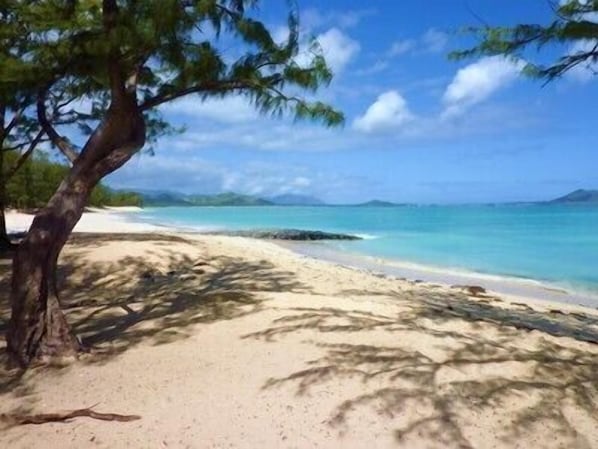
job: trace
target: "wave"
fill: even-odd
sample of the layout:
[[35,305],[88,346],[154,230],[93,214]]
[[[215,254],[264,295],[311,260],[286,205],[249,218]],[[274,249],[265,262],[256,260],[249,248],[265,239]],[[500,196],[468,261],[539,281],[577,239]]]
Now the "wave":
[[376,235],[363,233],[351,233],[351,234],[364,240],[373,240],[378,239],[381,237]]

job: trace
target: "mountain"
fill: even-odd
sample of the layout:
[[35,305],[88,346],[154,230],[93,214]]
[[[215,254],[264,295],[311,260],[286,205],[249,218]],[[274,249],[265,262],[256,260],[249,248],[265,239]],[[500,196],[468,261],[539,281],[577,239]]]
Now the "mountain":
[[261,206],[272,205],[273,203],[264,199],[252,196],[239,194],[230,192],[214,195],[188,195],[187,200],[194,206]]
[[181,206],[256,206],[273,205],[270,201],[247,195],[232,193],[231,192],[212,195],[189,195],[176,192],[143,190],[138,192],[142,196],[144,205],[150,207]]
[[276,205],[293,206],[305,206],[324,205],[325,203],[319,199],[315,197],[306,195],[292,194],[284,194],[267,199]]
[[549,201],[549,203],[598,203],[598,190],[590,190],[578,189],[568,194],[558,198]]
[[176,206],[188,206],[191,204],[186,199],[185,195],[180,193],[167,191],[138,190],[137,190],[137,192],[142,198],[144,206],[151,207]]
[[371,200],[366,202],[357,204],[354,206],[363,207],[391,207],[400,206],[400,204],[398,204],[390,202],[378,200]]

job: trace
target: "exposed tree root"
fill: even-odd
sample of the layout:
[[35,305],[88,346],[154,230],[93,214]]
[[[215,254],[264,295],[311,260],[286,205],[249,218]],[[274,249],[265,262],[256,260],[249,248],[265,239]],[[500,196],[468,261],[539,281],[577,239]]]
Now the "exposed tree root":
[[124,415],[112,413],[102,413],[96,412],[90,408],[85,408],[62,413],[51,413],[27,415],[19,414],[0,414],[0,420],[11,426],[34,424],[41,424],[53,422],[64,422],[77,417],[87,417],[100,420],[126,422],[142,419],[137,415]]

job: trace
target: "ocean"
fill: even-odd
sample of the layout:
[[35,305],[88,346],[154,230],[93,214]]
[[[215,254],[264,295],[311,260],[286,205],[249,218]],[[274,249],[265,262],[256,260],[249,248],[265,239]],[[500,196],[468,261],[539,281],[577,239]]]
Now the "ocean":
[[307,207],[174,207],[145,209],[136,219],[191,230],[295,228],[354,234],[361,236],[364,240],[320,243],[314,253],[333,252],[382,258],[389,261],[415,264],[436,269],[539,281],[555,286],[598,294],[598,207],[588,205],[513,204],[498,205],[424,206],[374,207],[327,206]]

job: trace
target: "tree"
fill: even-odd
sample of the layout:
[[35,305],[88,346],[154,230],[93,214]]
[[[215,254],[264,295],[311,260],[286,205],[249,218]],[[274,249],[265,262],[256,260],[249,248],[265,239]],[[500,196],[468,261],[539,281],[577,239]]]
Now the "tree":
[[556,17],[551,23],[543,25],[537,24],[521,24],[514,27],[493,27],[487,26],[476,28],[470,28],[466,30],[479,38],[479,44],[473,48],[463,51],[452,52],[451,57],[458,59],[482,55],[503,55],[513,57],[528,61],[530,55],[525,51],[531,47],[542,48],[550,44],[557,44],[564,47],[564,54],[554,62],[546,64],[529,62],[523,72],[530,76],[550,81],[575,68],[583,68],[589,73],[596,75],[595,67],[598,60],[598,0],[569,0],[552,5]]
[[[329,126],[342,123],[343,115],[324,103],[308,100],[300,93],[314,91],[331,80],[332,75],[316,45],[310,46],[311,62],[297,63],[301,45],[297,15],[293,10],[288,17],[289,37],[283,44],[276,43],[264,24],[252,16],[256,0],[110,0],[53,0],[30,2],[3,0],[10,12],[2,28],[9,30],[18,25],[22,30],[16,50],[0,57],[0,81],[16,92],[35,96],[38,122],[52,142],[73,165],[48,203],[35,217],[28,234],[15,253],[10,297],[11,313],[7,334],[7,348],[13,359],[26,366],[39,357],[72,354],[81,349],[60,308],[57,289],[53,280],[59,254],[80,217],[92,189],[106,175],[116,170],[142,149],[154,128],[148,124],[159,122],[157,106],[193,94],[200,101],[209,97],[221,97],[232,93],[245,95],[259,111],[277,115],[291,112],[295,117],[320,121]],[[70,100],[94,100],[99,120],[80,150],[60,133],[48,111],[48,101],[63,91]],[[239,56],[224,54],[222,48],[231,48],[236,42]]]
[[[23,117],[23,110],[20,108],[13,109],[8,106],[7,102],[0,100],[0,248],[5,248],[11,246],[6,227],[5,210],[7,201],[6,194],[6,186],[9,181],[23,165],[35,149],[38,143],[42,140],[43,132],[33,130],[37,127],[27,117]],[[8,154],[21,151],[19,158],[11,158],[11,164],[7,163]]]
[[[43,137],[43,133],[36,121],[30,115],[28,108],[32,104],[31,99],[13,92],[8,84],[0,83],[0,248],[10,246],[10,241],[7,234],[5,216],[6,194],[6,185],[9,179],[17,172],[32,153]],[[11,57],[10,52],[18,49],[18,44],[22,30],[18,22],[13,22],[11,27],[3,27],[0,33],[0,60],[5,61]],[[11,13],[7,6],[0,2],[0,23],[7,23]],[[10,165],[6,164],[7,154],[21,152],[21,156]]]

